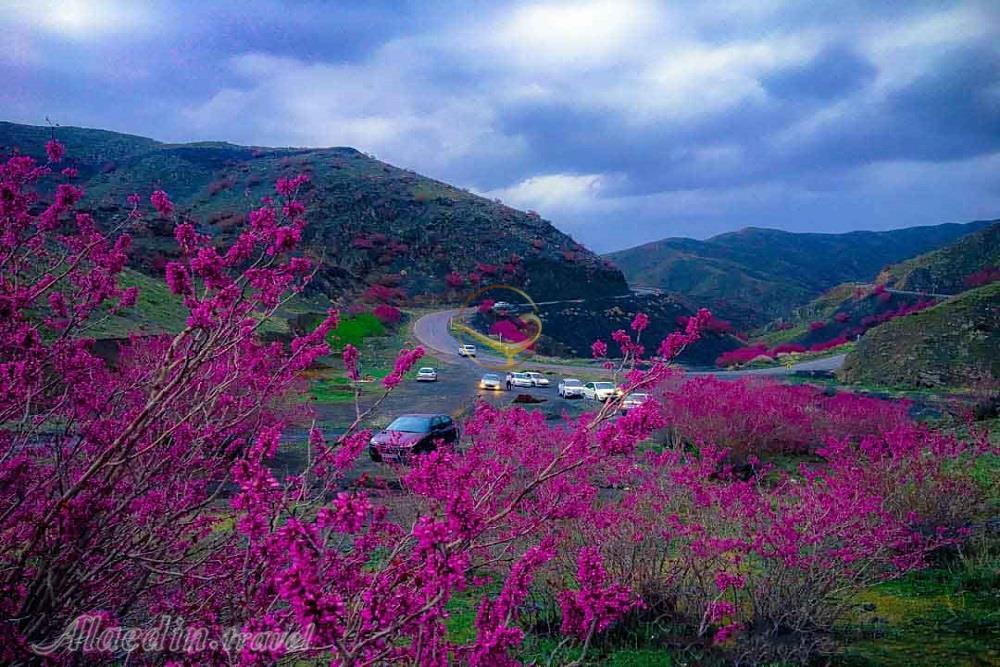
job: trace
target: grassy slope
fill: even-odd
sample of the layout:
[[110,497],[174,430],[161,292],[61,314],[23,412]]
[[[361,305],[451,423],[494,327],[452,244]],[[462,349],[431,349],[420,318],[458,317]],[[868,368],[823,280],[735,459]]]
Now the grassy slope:
[[968,235],[945,247],[888,267],[879,277],[879,281],[899,289],[954,294],[967,289],[966,278],[972,274],[985,268],[1000,267],[1000,223]]
[[844,381],[892,386],[930,386],[963,387],[984,380],[996,381],[1000,374],[1000,292],[999,282],[951,298],[925,311],[890,321],[868,332],[848,356],[841,372]]
[[799,234],[767,229],[750,228],[700,241],[689,239],[670,238],[607,255],[633,283],[661,288],[680,293],[694,302],[713,308],[719,316],[733,320],[741,326],[756,326],[782,316],[824,290],[844,282],[868,280],[888,264],[937,248],[991,223],[975,222],[963,225],[953,224],[909,228],[884,232],[853,232],[845,234]]
[[177,332],[184,328],[187,312],[178,296],[170,293],[165,283],[133,270],[125,269],[119,281],[123,287],[135,286],[139,288],[139,294],[135,307],[123,311],[119,314],[103,318],[88,331],[89,335],[99,338],[124,338],[133,332],[138,333],[153,334]]

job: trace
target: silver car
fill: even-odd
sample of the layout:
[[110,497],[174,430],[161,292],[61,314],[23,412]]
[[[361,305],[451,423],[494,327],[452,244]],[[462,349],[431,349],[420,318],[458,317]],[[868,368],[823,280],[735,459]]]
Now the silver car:
[[432,382],[437,381],[438,377],[437,371],[431,367],[423,367],[418,370],[416,378],[417,381],[427,381]]
[[524,375],[528,376],[531,380],[533,386],[538,387],[548,387],[550,384],[549,380],[540,373],[536,372],[525,372]]
[[565,378],[558,384],[558,392],[561,397],[566,398],[576,397],[581,398],[584,396],[583,385],[578,379],[572,378]]
[[617,389],[613,383],[609,382],[589,382],[583,385],[583,397],[587,399],[601,401],[606,401],[614,397],[617,393]]
[[620,409],[623,414],[631,409],[638,408],[649,400],[649,394],[645,393],[640,393],[632,393],[625,397],[621,404]]
[[535,386],[529,373],[517,372],[511,374],[510,378],[510,382],[513,387],[530,387]]
[[501,390],[503,389],[500,377],[495,374],[485,374],[481,379],[479,386],[481,389],[490,390]]

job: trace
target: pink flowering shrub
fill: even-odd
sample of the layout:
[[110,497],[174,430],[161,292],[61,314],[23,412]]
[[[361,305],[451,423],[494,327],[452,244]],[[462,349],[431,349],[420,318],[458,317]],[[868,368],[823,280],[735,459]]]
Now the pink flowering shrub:
[[794,343],[784,343],[776,346],[771,350],[769,354],[775,356],[780,354],[803,353],[807,351],[806,347],[800,344]]
[[[598,503],[571,541],[600,551],[608,581],[627,586],[640,598],[624,621],[640,626],[638,632],[698,636],[740,664],[802,663],[835,649],[834,628],[850,616],[858,590],[923,566],[930,552],[959,542],[970,530],[970,520],[982,521],[991,514],[987,493],[971,481],[976,456],[998,449],[983,437],[970,442],[938,435],[899,416],[896,425],[830,438],[817,451],[820,461],[793,474],[760,466],[756,475],[736,475],[726,462],[732,454],[713,445],[707,437],[696,449],[680,448],[649,454],[630,469],[619,468],[627,491]],[[837,422],[840,407],[832,408],[826,418]],[[829,430],[829,425],[812,424],[812,431]],[[828,411],[820,405],[812,414]],[[660,404],[667,409],[671,396]]]
[[534,331],[528,332],[527,327],[519,320],[502,319],[491,324],[490,329],[490,334],[501,336],[504,341],[518,343],[527,340]]
[[377,304],[372,311],[373,315],[381,322],[386,325],[397,325],[402,319],[402,312],[396,307],[386,304]]
[[885,401],[842,392],[830,397],[816,387],[788,385],[766,379],[744,378],[732,381],[706,376],[686,379],[663,391],[662,412],[666,420],[668,440],[675,445],[682,443],[707,444],[726,449],[732,462],[745,463],[753,458],[777,453],[814,452],[830,438],[857,438],[866,434],[884,432],[908,421],[906,403]]
[[838,347],[845,344],[849,341],[846,335],[841,335],[831,339],[814,344],[809,347],[809,352],[821,352]]
[[772,356],[766,345],[760,344],[735,349],[725,352],[716,359],[716,365],[722,367],[748,363],[761,356]]
[[[56,637],[78,614],[100,610],[110,620],[125,622],[130,614],[152,615],[166,610],[211,624],[245,620],[225,610],[237,589],[219,578],[235,573],[242,552],[239,535],[216,532],[219,515],[211,508],[231,478],[249,475],[242,457],[272,457],[285,416],[277,400],[297,385],[297,375],[327,350],[322,337],[337,323],[334,312],[313,332],[295,339],[289,348],[261,342],[256,335],[262,321],[308,281],[313,269],[308,260],[287,253],[303,220],[285,217],[274,203],[258,208],[232,247],[220,252],[187,221],[174,227],[181,258],[166,265],[169,288],[182,297],[189,314],[186,328],[176,336],[136,338],[122,345],[113,367],[95,354],[87,325],[136,302],[136,290],[117,286],[131,244],[126,229],[142,216],[138,197],[130,197],[131,212],[104,234],[89,215],[75,209],[84,193],[73,185],[59,184],[50,204],[43,206],[32,186],[50,170],[18,155],[0,165],[0,489],[0,660],[11,663],[29,655],[28,643]],[[165,192],[157,190],[150,201],[160,216],[172,216],[173,205]],[[50,145],[49,156],[61,156],[61,150]]]
[[964,280],[964,284],[970,288],[978,287],[990,284],[994,282],[1000,281],[1000,267],[990,266],[969,274]]

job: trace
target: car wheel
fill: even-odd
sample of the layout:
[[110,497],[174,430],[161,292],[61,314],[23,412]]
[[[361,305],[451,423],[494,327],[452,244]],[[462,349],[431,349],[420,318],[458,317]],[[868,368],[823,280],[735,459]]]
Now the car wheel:
[[369,448],[369,455],[372,461],[377,463],[382,462],[382,458],[378,451],[373,448]]

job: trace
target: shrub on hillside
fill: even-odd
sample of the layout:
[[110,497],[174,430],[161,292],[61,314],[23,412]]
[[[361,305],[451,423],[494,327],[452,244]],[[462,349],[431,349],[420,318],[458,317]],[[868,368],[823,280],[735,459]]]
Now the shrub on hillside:
[[716,359],[716,365],[722,367],[748,363],[761,356],[770,356],[767,346],[762,344],[758,344],[725,352]]
[[1000,267],[993,266],[985,268],[970,274],[964,279],[964,283],[967,287],[972,288],[978,287],[990,284],[994,282],[1000,281]]
[[373,315],[384,325],[397,325],[402,319],[402,312],[396,307],[384,304],[379,304],[372,311]]
[[727,449],[732,461],[742,464],[754,458],[776,454],[814,452],[830,438],[856,438],[864,434],[884,432],[908,421],[905,404],[841,393],[831,397],[816,387],[787,385],[772,381],[750,378],[729,381],[708,376],[688,379],[664,393],[663,412],[668,424],[668,434],[672,443],[710,444]]

